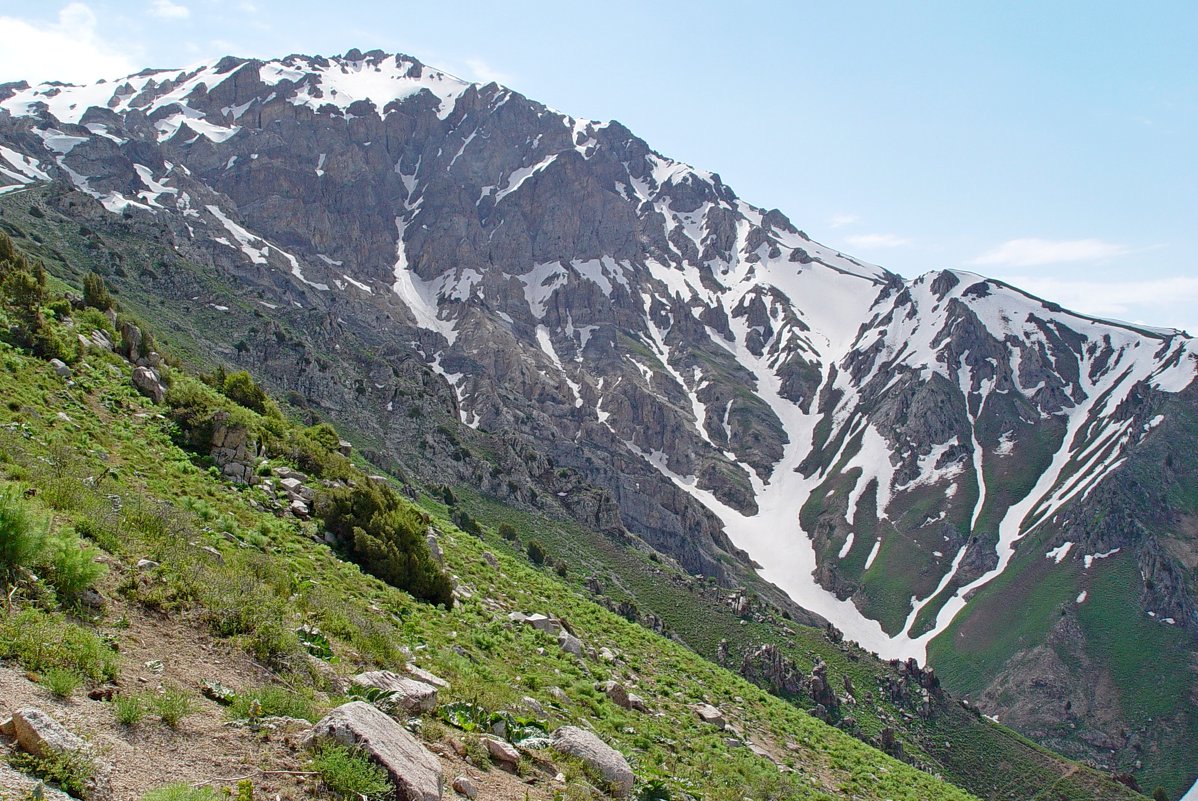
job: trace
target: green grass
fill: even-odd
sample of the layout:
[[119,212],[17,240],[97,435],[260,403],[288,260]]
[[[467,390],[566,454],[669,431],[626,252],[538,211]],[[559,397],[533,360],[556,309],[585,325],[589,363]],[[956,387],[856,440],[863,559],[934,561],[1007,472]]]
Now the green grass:
[[313,756],[312,767],[328,790],[345,801],[378,801],[389,795],[393,789],[385,769],[373,763],[364,753],[339,745],[325,745]]
[[195,697],[186,691],[174,685],[166,685],[159,692],[146,695],[146,704],[149,711],[160,719],[164,724],[173,729],[177,728],[184,718],[193,714],[197,711],[197,705]]
[[139,694],[120,693],[112,698],[112,709],[115,721],[123,726],[134,727],[144,719],[148,711],[145,697]]
[[141,801],[218,801],[223,797],[215,791],[208,787],[194,787],[188,784],[180,783],[169,785],[149,791],[141,796]]
[[57,699],[69,699],[83,682],[83,678],[73,670],[55,667],[47,670],[41,675],[41,682]]

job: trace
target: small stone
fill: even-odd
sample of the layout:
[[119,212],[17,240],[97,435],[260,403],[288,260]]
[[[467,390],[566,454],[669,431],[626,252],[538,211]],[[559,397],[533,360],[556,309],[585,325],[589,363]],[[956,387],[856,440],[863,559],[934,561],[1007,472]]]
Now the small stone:
[[142,558],[136,564],[136,568],[141,571],[148,571],[159,567],[159,563],[152,560]]
[[516,748],[507,742],[490,737],[484,737],[483,741],[488,750],[492,760],[500,765],[500,767],[514,772],[520,760],[520,755]]
[[719,729],[724,729],[726,724],[725,719],[720,710],[706,703],[694,705],[693,710],[698,718],[703,722],[714,726]]
[[72,374],[71,368],[58,358],[55,358],[50,360],[49,364],[51,365],[57,375],[64,378],[70,377]]
[[578,638],[563,629],[558,636],[558,643],[560,648],[565,652],[577,656],[581,656],[582,652],[582,643]]
[[452,786],[455,792],[469,799],[475,799],[477,795],[477,789],[471,780],[465,776],[458,776],[453,779]]

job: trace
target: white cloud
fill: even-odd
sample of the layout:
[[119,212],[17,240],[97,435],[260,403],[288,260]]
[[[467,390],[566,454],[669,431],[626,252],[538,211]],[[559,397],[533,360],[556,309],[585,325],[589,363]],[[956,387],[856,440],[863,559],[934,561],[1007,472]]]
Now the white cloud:
[[35,23],[14,17],[0,16],[0,40],[5,43],[0,49],[0,82],[27,80],[34,82],[49,80],[88,82],[101,78],[115,78],[131,74],[138,69],[135,59],[101,39],[97,32],[98,21],[94,12],[83,2],[72,2],[61,9],[55,23]]
[[171,0],[152,0],[150,7],[150,13],[154,16],[165,19],[187,19],[190,15],[190,9],[186,6],[172,2]]
[[969,263],[975,266],[1009,266],[1022,267],[1084,261],[1096,261],[1126,254],[1130,250],[1125,246],[1096,239],[1062,240],[1047,240],[1036,238],[1024,238],[1007,241],[973,259]]
[[512,81],[512,77],[493,68],[480,58],[472,58],[465,61],[469,79],[484,84],[494,82],[503,85],[509,85]]
[[1077,280],[1040,276],[1003,275],[1003,280],[1044,299],[1059,303],[1066,308],[1091,316],[1128,321],[1146,325],[1184,328],[1192,334],[1198,334],[1198,316],[1194,313],[1198,303],[1198,277],[1176,276],[1130,281]]
[[830,219],[829,223],[831,227],[836,228],[854,224],[860,221],[857,215],[849,213],[834,214]]
[[911,240],[892,234],[862,234],[845,237],[845,241],[850,247],[864,249],[893,248],[906,246],[911,244]]

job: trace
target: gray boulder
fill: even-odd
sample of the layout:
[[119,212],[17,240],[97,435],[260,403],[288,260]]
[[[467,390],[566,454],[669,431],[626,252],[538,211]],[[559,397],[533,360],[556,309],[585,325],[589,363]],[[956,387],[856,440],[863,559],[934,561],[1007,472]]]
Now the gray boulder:
[[609,784],[612,795],[616,797],[625,797],[630,793],[634,783],[634,775],[625,757],[594,734],[578,727],[564,726],[555,731],[552,737],[551,748],[557,752],[575,757],[603,777]]
[[312,727],[304,739],[305,745],[316,748],[321,742],[331,740],[347,746],[361,747],[370,758],[384,768],[405,801],[440,801],[443,785],[443,778],[440,761],[411,734],[393,719],[368,703],[356,701],[338,707]]
[[132,382],[141,394],[151,398],[156,403],[162,403],[165,396],[165,388],[162,384],[159,376],[154,369],[142,366],[134,369],[132,375]]
[[429,683],[402,676],[390,671],[381,670],[367,672],[354,676],[352,682],[360,686],[371,687],[396,693],[394,697],[396,705],[406,713],[415,715],[433,710],[437,702],[437,688]]
[[48,714],[38,708],[28,707],[14,713],[11,722],[7,722],[4,726],[16,740],[21,749],[32,755],[42,757],[75,755],[90,762],[92,767],[91,775],[84,784],[82,795],[83,801],[111,801],[113,794],[111,784],[111,766],[94,755],[90,746]]
[[709,704],[702,703],[694,706],[693,710],[698,718],[703,722],[714,726],[719,729],[723,729],[726,724],[725,719],[719,709]]
[[60,359],[54,358],[49,362],[57,375],[64,378],[69,378],[72,374],[71,368]]
[[563,629],[558,635],[558,643],[560,648],[566,652],[580,657],[582,653],[582,643],[578,638]]

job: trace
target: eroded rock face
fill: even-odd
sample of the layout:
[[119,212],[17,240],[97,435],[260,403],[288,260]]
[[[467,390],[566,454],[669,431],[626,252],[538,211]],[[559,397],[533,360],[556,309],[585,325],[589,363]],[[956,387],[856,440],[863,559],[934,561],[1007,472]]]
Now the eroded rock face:
[[324,740],[332,740],[347,746],[359,746],[376,762],[386,770],[391,780],[406,801],[440,801],[443,780],[440,762],[412,735],[393,719],[370,704],[358,700],[336,708],[311,728],[305,738],[307,745],[314,747]]
[[621,753],[605,743],[596,735],[586,730],[571,726],[566,726],[558,729],[553,733],[551,746],[553,750],[576,757],[597,772],[611,785],[612,793],[615,797],[625,797],[631,792],[634,782],[634,775],[627,761]]

